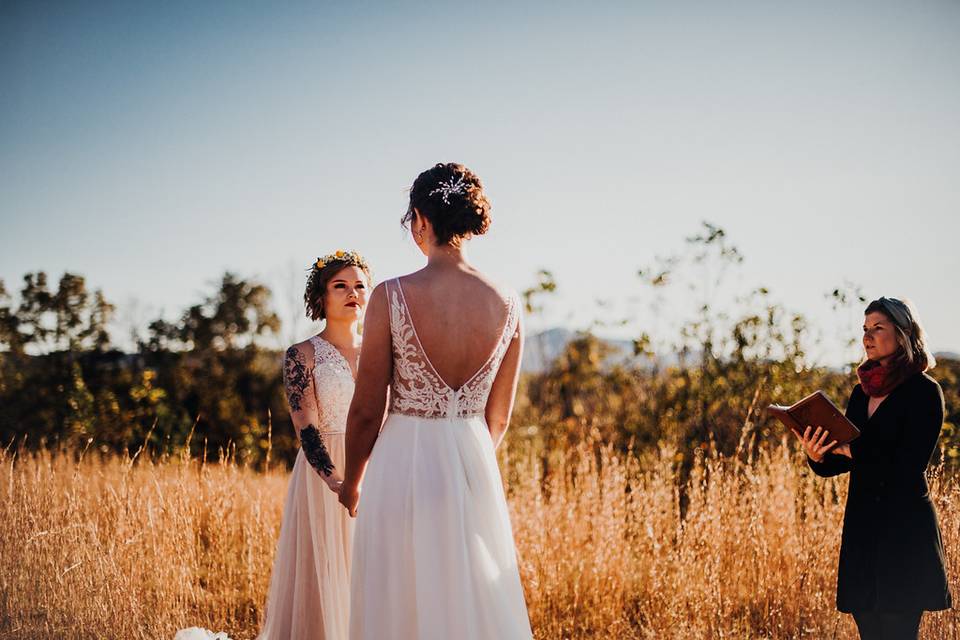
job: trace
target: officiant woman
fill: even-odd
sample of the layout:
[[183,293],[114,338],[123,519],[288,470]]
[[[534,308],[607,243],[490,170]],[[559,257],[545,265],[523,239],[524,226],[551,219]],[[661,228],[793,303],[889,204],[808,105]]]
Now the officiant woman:
[[926,345],[924,332],[913,306],[893,298],[879,298],[866,307],[862,341],[866,357],[857,371],[860,383],[853,388],[845,414],[862,432],[851,444],[833,448],[815,424],[808,427],[802,439],[811,470],[822,477],[851,473],[841,540],[837,588],[837,609],[853,615],[862,640],[916,639],[923,611],[951,608],[940,529],[924,473],[937,444],[944,417],[944,400],[939,384],[925,372],[936,364]]

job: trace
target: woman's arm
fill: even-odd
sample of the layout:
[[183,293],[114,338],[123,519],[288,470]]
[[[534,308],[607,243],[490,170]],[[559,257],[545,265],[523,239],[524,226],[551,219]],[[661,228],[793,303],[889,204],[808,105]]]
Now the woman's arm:
[[897,454],[896,470],[908,475],[922,474],[926,469],[934,451],[942,429],[945,411],[943,394],[939,385],[931,382],[925,378],[920,390],[910,398],[905,429],[901,442],[901,447]]
[[495,449],[500,445],[508,427],[514,404],[519,377],[523,350],[524,336],[522,321],[518,320],[517,329],[509,345],[499,370],[494,380],[485,409],[485,417]]
[[815,431],[812,426],[808,426],[803,434],[797,434],[803,444],[809,466],[814,473],[822,477],[829,477],[848,472],[852,469],[852,458],[831,452],[837,441],[828,442],[829,432],[818,426]]
[[319,408],[317,404],[313,374],[314,352],[308,342],[302,345],[292,346],[286,351],[283,362],[283,382],[292,421],[307,460],[332,490],[338,491],[340,480],[318,428],[319,422]]
[[364,321],[363,337],[357,382],[348,415],[345,438],[346,454],[346,466],[344,482],[340,492],[340,501],[348,510],[351,516],[355,516],[359,495],[359,487],[371,452],[379,434],[386,406],[388,387],[392,372],[392,359],[388,301],[384,283],[376,287],[371,295]]
[[808,456],[808,465],[815,474],[822,477],[831,477],[852,471],[853,466],[853,462],[851,458],[843,455],[832,453],[827,453],[821,461],[816,461]]

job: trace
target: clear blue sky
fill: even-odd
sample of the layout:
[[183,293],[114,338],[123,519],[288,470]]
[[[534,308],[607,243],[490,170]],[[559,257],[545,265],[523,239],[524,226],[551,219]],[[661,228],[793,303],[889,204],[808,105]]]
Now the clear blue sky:
[[[539,267],[553,270],[562,288],[541,323],[582,327],[607,312],[595,300],[622,300],[640,292],[633,273],[656,255],[672,251],[706,219],[725,228],[746,257],[728,293],[764,284],[782,301],[834,332],[836,320],[822,294],[845,280],[861,284],[868,296],[910,296],[920,309],[936,349],[959,351],[960,196],[960,2],[686,2],[438,4],[189,2],[0,2],[0,277],[14,290],[26,271],[79,272],[120,306],[119,323],[142,322],[162,313],[172,318],[202,295],[225,269],[272,284],[285,320],[301,285],[301,271],[315,255],[346,246],[366,253],[380,278],[416,269],[422,260],[398,226],[409,184],[419,171],[437,161],[462,161],[482,176],[494,206],[491,233],[471,243],[475,263],[519,289],[528,285]],[[635,327],[657,326],[639,311]],[[307,335],[311,329],[303,323],[285,333]]]

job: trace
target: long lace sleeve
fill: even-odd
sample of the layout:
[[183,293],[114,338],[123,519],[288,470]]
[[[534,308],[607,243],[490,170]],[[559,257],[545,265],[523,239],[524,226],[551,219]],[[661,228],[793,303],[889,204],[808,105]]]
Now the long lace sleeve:
[[286,351],[283,363],[283,380],[292,422],[298,434],[306,459],[317,472],[325,477],[330,477],[334,470],[334,466],[319,430],[319,412],[317,404],[313,371],[314,357],[305,353],[303,349],[293,346]]

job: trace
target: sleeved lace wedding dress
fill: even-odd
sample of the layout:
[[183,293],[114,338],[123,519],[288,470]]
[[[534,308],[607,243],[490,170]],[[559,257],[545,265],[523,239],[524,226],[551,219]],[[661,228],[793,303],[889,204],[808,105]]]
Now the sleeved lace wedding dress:
[[[308,341],[312,349],[291,347],[284,358],[284,379],[292,418],[300,436],[301,444],[289,481],[265,613],[265,621],[257,640],[345,640],[348,634],[350,570],[354,521],[339,503],[337,494],[328,487],[336,486],[342,476],[346,418],[355,387],[350,365],[334,346],[317,335]],[[193,628],[179,631],[175,640],[221,640],[226,634],[213,634],[203,629]]]
[[[334,346],[318,336],[311,338],[314,353],[312,367],[307,366],[297,354],[289,351],[285,359],[285,374],[291,411],[295,424],[302,425],[299,430],[301,445],[290,479],[266,609],[266,619],[258,640],[344,640],[348,633],[350,568],[354,522],[328,486],[341,478],[344,461],[344,435],[347,415],[354,390],[354,380],[350,365]],[[297,398],[296,389],[302,390],[302,396]]]

